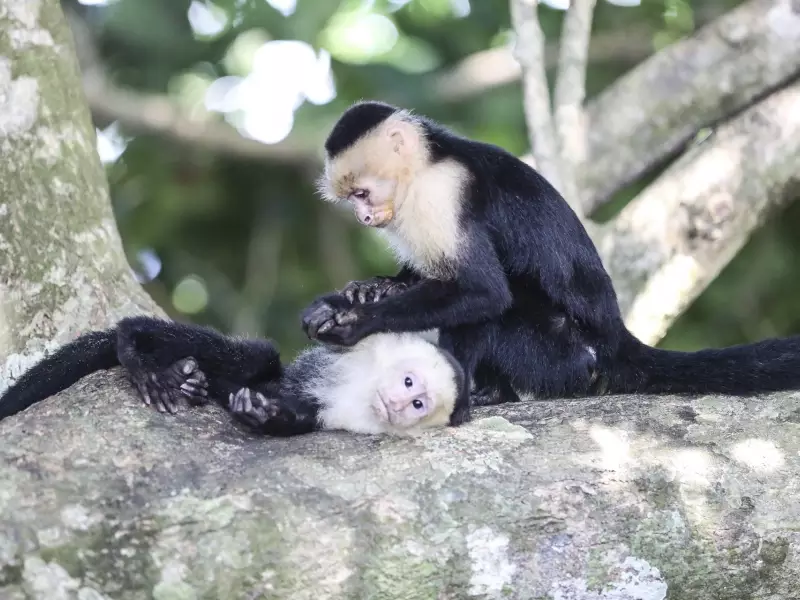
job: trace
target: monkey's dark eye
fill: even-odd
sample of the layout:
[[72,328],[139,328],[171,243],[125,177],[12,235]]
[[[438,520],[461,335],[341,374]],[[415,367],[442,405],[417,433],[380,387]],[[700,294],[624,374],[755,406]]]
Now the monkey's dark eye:
[[415,409],[419,409],[418,410],[423,408],[423,403],[421,400],[417,399],[412,402],[412,405]]
[[404,383],[405,387],[408,388],[412,387],[413,383],[413,382],[412,378],[407,376],[406,378],[405,376]]
[[369,195],[369,191],[365,189],[355,189],[351,194],[351,196],[357,199],[366,199]]

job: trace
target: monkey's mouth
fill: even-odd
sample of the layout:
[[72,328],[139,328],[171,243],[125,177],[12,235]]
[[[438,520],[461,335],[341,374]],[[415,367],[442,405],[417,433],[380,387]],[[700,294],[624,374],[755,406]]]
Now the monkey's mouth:
[[386,404],[386,403],[379,391],[377,396],[372,403],[371,407],[374,413],[378,418],[380,420],[387,423],[391,423],[390,413]]

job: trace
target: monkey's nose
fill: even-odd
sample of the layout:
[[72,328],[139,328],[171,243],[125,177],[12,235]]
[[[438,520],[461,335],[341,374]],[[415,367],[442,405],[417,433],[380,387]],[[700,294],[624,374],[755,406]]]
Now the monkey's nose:
[[369,215],[365,215],[362,220],[364,224],[370,224],[372,220],[372,217]]

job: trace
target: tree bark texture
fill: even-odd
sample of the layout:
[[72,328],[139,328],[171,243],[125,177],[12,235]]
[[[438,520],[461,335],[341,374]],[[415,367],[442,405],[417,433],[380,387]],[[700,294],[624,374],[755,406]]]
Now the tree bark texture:
[[159,311],[136,281],[126,260],[110,204],[106,177],[96,152],[96,137],[82,91],[70,33],[57,0],[0,0],[0,392],[48,349],[65,342],[87,329],[103,327],[128,314]]
[[800,195],[800,82],[770,96],[721,127],[708,139],[687,152],[625,208],[598,240],[599,251],[613,280],[623,314],[631,331],[646,343],[658,343],[673,322],[735,256],[764,221]]
[[617,397],[583,401],[538,402],[479,409],[474,423],[405,439],[327,432],[287,439],[256,437],[235,427],[221,410],[211,406],[166,417],[140,403],[120,373],[112,371],[88,377],[68,390],[0,424],[0,597],[10,600],[107,599],[421,599],[494,598],[552,600],[790,600],[800,598],[800,394],[780,394],[747,400],[722,397],[680,398]]

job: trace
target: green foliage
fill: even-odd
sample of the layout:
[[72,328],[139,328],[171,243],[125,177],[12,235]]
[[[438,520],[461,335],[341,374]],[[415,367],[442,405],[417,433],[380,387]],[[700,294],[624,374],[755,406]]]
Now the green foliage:
[[[267,159],[245,159],[201,146],[178,145],[171,137],[136,133],[119,159],[108,167],[114,208],[131,263],[143,272],[156,255],[159,273],[145,287],[173,317],[209,323],[231,332],[269,335],[277,340],[287,358],[308,342],[299,327],[297,314],[314,296],[356,278],[396,269],[393,260],[380,240],[356,226],[348,214],[321,202],[315,195],[314,179],[318,173],[317,152],[328,126],[345,107],[360,98],[378,98],[424,112],[463,133],[524,154],[528,146],[519,82],[487,90],[457,102],[443,102],[436,91],[439,75],[470,55],[511,41],[508,0],[296,0],[213,0],[117,0],[104,7],[87,7],[65,0],[89,25],[103,65],[114,82],[139,91],[168,95],[186,114],[221,121],[221,115],[207,112],[203,101],[212,83],[222,76],[247,77],[259,63],[259,50],[270,40],[298,40],[330,54],[336,95],[330,102],[300,102],[287,142],[310,150],[308,158],[291,165]],[[799,255],[794,235],[800,215],[797,208],[759,235],[672,331],[664,344],[678,348],[732,343],[800,329],[800,314],[794,306],[793,256]],[[593,34],[623,38],[627,30],[645,31],[656,48],[688,34],[710,17],[739,3],[735,0],[652,0],[636,8],[620,8],[598,0]],[[605,87],[631,67],[636,58],[621,50],[611,61],[591,63],[588,82],[590,96]],[[278,120],[282,108],[274,102],[290,85],[272,78],[251,97],[258,119]],[[544,6],[539,11],[547,39],[556,41],[564,14]],[[605,210],[604,219],[615,212],[633,195],[640,182]],[[205,18],[196,32],[187,15],[191,7],[193,19]],[[241,109],[230,116],[231,122],[244,123]]]

